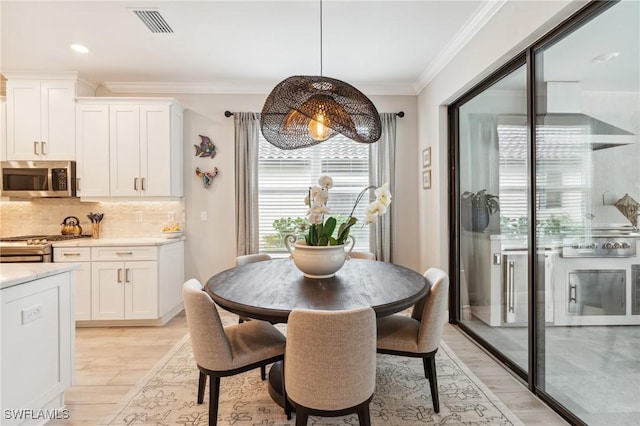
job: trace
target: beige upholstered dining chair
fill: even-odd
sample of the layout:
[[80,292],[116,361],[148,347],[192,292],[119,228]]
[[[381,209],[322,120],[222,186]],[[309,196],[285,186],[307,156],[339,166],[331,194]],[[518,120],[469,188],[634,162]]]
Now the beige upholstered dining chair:
[[[242,266],[250,263],[271,260],[271,256],[267,254],[249,254],[245,255],[237,256],[236,261],[236,266]],[[264,380],[266,379],[266,366],[260,366],[261,374],[261,379]],[[237,322],[242,323],[251,319],[240,315]]]
[[264,261],[271,260],[271,256],[267,254],[250,254],[246,255],[242,255],[237,257],[236,260],[236,266],[242,266],[251,263],[260,261]]
[[429,380],[434,410],[437,414],[440,410],[435,363],[435,356],[441,340],[446,319],[447,299],[449,284],[449,276],[443,271],[436,268],[430,268],[424,275],[431,285],[430,292],[414,306],[411,317],[397,314],[377,319],[377,353],[423,358],[424,377]]
[[296,426],[306,425],[309,415],[332,417],[354,413],[358,414],[360,425],[370,425],[369,405],[375,389],[376,367],[376,351],[375,347],[376,335],[375,314],[372,308],[360,308],[344,311],[293,310],[289,316],[287,330],[287,341],[284,366],[286,413],[290,414],[290,402],[296,409]]
[[210,376],[209,409],[209,425],[216,426],[220,385],[220,377],[235,375],[251,369],[269,364],[284,358],[285,338],[273,325],[263,321],[254,320],[244,323],[224,327],[212,298],[203,290],[199,280],[191,279],[183,284],[182,292],[193,352],[200,374],[197,400],[198,404],[203,404],[206,376]]
[[368,252],[352,251],[349,255],[350,258],[355,258],[371,260],[376,260],[376,257],[374,253]]

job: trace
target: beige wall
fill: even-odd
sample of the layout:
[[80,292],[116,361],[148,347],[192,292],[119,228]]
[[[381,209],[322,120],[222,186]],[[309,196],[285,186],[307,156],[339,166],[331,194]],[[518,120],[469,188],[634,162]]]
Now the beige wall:
[[432,146],[432,175],[433,189],[419,191],[419,233],[421,237],[419,242],[420,258],[419,269],[424,270],[434,266],[448,270],[449,231],[448,214],[448,158],[447,105],[501,66],[586,3],[582,1],[508,1],[484,27],[476,35],[418,95],[418,125],[419,151],[428,146]]

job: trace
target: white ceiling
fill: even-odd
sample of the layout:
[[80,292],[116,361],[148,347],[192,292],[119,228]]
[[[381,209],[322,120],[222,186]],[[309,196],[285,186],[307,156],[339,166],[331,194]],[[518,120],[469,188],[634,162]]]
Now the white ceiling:
[[[0,67],[1,71],[58,72],[77,71],[84,78],[98,85],[108,82],[107,87],[117,88],[116,83],[133,83],[133,87],[151,86],[188,92],[233,93],[268,93],[276,83],[292,75],[320,75],[320,0],[276,1],[47,1],[43,2],[0,0],[1,36]],[[414,94],[424,87],[430,78],[484,23],[502,5],[504,1],[483,1],[419,0],[407,1],[323,0],[323,75],[345,80],[368,94]],[[154,34],[132,13],[133,8],[158,10],[172,28],[174,34]],[[75,53],[68,47],[73,43],[82,43],[91,50],[86,56]]]

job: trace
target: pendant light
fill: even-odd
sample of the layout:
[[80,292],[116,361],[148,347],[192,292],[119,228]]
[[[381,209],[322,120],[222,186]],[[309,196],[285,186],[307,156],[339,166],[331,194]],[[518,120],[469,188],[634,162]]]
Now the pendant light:
[[292,76],[279,83],[268,96],[263,107],[260,120],[262,133],[266,140],[279,148],[288,150],[301,148],[317,144],[330,138],[339,133],[357,142],[366,143],[375,143],[381,137],[381,123],[378,111],[370,100],[356,88],[344,81],[322,76],[322,0],[320,0],[320,76]]

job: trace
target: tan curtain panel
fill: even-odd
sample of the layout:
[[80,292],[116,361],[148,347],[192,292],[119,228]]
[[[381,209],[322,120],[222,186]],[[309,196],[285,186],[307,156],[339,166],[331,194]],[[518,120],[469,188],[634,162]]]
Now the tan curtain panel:
[[258,163],[260,124],[259,120],[261,114],[248,112],[234,112],[235,140],[235,164],[236,212],[237,218],[236,222],[237,256],[258,253],[259,249],[258,224]]

